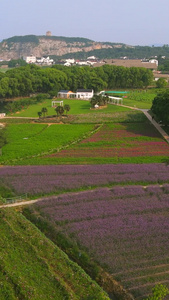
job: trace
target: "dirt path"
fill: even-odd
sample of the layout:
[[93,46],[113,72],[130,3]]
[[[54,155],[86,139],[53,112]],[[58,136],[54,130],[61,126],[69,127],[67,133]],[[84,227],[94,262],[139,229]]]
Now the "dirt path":
[[127,107],[134,110],[142,111],[144,114],[153,125],[159,132],[168,143],[169,143],[169,136],[161,127],[153,118],[152,120],[152,116],[148,113],[148,109],[141,109],[133,107],[128,106],[121,104],[117,106]]
[[157,122],[153,119],[152,118],[148,112],[147,110],[142,110],[145,115],[154,126],[160,133],[167,142],[169,143],[169,136],[161,127]]
[[[25,200],[7,204],[0,205],[0,208],[10,207],[14,207],[26,205],[30,205],[40,201],[46,200],[50,200],[49,199],[54,197],[56,198],[60,197],[66,193],[62,193],[64,194],[46,196],[39,198],[38,198],[34,200]],[[86,192],[87,191],[91,193],[95,192],[98,188],[99,187],[96,187],[91,190],[87,190],[74,192],[69,192],[65,194],[70,195],[78,195]],[[147,187],[152,185],[155,186],[154,184],[150,184],[147,186],[140,186],[144,189],[147,188]],[[105,186],[105,187],[102,188],[110,190],[113,188],[111,186],[110,188]],[[161,187],[163,187],[163,185],[156,184],[156,186]]]
[[0,205],[0,208],[13,207],[27,205],[33,204],[39,201],[43,200],[43,198],[38,198],[40,199],[25,201],[17,202],[8,204]]

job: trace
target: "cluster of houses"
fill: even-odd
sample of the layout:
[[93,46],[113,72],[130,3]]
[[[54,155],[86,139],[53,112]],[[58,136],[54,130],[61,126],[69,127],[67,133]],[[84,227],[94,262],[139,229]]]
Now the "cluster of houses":
[[91,57],[87,57],[87,59],[83,60],[75,60],[74,58],[70,59],[61,60],[60,62],[56,62],[56,64],[61,64],[65,66],[71,66],[75,65],[84,66],[92,66],[97,63],[99,62],[97,58],[94,56],[89,56]]
[[58,99],[59,98],[74,99],[72,98],[87,100],[91,99],[94,95],[94,90],[92,89],[79,89],[75,92],[73,92],[69,90],[60,90],[57,95]]
[[98,60],[95,56],[91,56],[89,57],[85,60],[76,60],[73,58],[62,60],[56,62],[48,56],[38,57],[31,55],[30,56],[26,56],[22,58],[27,62],[25,63],[31,64],[48,65],[58,64],[66,66],[71,66],[75,65],[84,66],[91,66],[98,62]]
[[54,64],[54,60],[52,58],[51,60],[49,56],[38,57],[31,55],[32,56],[27,56],[23,57],[23,61],[24,60],[27,62],[25,63],[32,64],[45,65],[49,66]]

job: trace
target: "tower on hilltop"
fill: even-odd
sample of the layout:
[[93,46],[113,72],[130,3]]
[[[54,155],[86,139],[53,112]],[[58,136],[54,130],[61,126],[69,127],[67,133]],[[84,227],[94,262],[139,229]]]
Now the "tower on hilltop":
[[51,34],[52,36],[51,31],[47,31],[46,34],[46,36],[51,36]]

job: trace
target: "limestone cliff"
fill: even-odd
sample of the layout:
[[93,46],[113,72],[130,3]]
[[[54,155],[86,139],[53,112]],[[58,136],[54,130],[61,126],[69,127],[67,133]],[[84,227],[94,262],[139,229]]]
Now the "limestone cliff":
[[15,37],[4,40],[0,43],[0,59],[6,60],[13,59],[17,59],[26,56],[35,55],[33,56],[40,57],[46,55],[52,55],[61,56],[68,53],[85,52],[91,51],[96,49],[111,48],[119,46],[108,43],[103,43],[95,42],[91,40],[83,38],[72,38],[48,36],[23,36],[21,37]]

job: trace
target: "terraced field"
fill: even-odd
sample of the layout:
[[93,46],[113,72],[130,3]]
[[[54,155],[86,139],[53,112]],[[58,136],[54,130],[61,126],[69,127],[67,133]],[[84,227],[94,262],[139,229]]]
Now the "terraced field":
[[60,195],[59,197],[51,197],[37,203],[36,208],[46,215],[51,220],[58,224],[63,233],[69,233],[72,239],[86,249],[91,256],[103,266],[134,296],[134,299],[144,299],[150,294],[153,287],[157,284],[162,283],[169,287],[168,273],[169,259],[169,239],[167,238],[169,229],[168,215],[169,209],[169,184],[163,184],[162,186],[156,185],[148,185],[147,187],[137,186],[115,186],[111,188],[100,188],[93,190],[76,193]]
[[[120,123],[122,124],[106,124],[98,131],[94,134],[88,138],[81,141],[78,145],[74,146],[69,149],[62,150],[61,152],[52,154],[51,157],[62,158],[77,158],[77,162],[80,158],[84,159],[93,158],[99,158],[101,161],[101,158],[115,158],[118,162],[122,158],[131,158],[141,157],[143,160],[145,157],[149,157],[150,163],[152,157],[161,157],[169,156],[169,148],[168,144],[164,141],[156,130],[153,125],[147,124],[131,124],[133,123],[126,124]],[[154,158],[152,160],[154,162]]]

